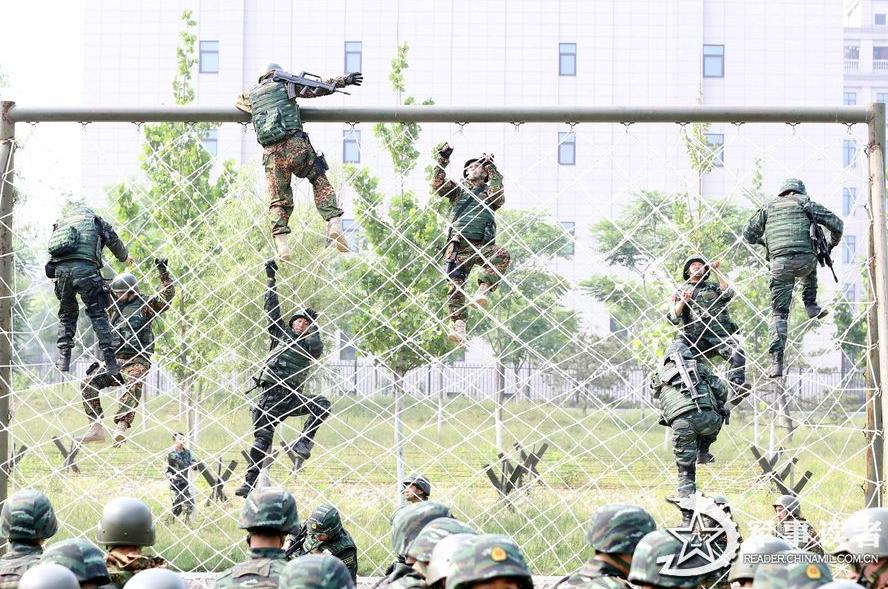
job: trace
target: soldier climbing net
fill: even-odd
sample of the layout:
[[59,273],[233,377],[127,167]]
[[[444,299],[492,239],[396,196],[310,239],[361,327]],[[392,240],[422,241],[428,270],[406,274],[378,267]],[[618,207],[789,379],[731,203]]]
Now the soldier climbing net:
[[[309,183],[293,179],[297,205],[291,218],[293,259],[280,265],[277,286],[285,317],[308,306],[317,309],[325,350],[306,385],[306,393],[330,398],[333,412],[320,429],[311,458],[298,470],[280,443],[297,440],[304,417],[289,418],[275,433],[275,458],[259,480],[294,492],[303,518],[324,501],[336,504],[359,547],[361,575],[379,574],[392,559],[388,519],[399,503],[399,481],[412,471],[424,474],[432,483],[432,496],[479,530],[511,534],[523,547],[535,574],[562,574],[587,558],[582,532],[591,512],[606,502],[629,502],[645,506],[663,523],[677,523],[679,513],[663,499],[674,490],[676,474],[667,428],[659,425],[645,379],[678,331],[665,320],[669,297],[680,286],[682,261],[693,254],[719,261],[737,293],[729,308],[743,338],[752,395],[736,408],[713,448],[716,462],[698,468],[698,486],[708,495],[727,495],[744,536],[772,525],[772,497],[784,490],[798,492],[804,512],[831,547],[841,516],[862,507],[873,472],[867,469],[867,409],[876,410],[866,320],[876,304],[867,235],[871,222],[864,126],[767,124],[471,123],[307,124],[316,149],[326,152],[353,252],[340,255],[325,242],[325,226],[313,208]],[[234,525],[242,502],[231,493],[242,480],[257,390],[250,392],[268,350],[263,262],[274,255],[260,156],[251,128],[232,123],[74,124],[19,124],[4,179],[16,179],[9,488],[38,487],[50,494],[63,525],[61,535],[94,537],[103,504],[117,495],[135,496],[150,504],[159,522],[156,551],[182,570],[220,570],[241,559],[244,534]],[[56,300],[42,269],[50,226],[65,203],[85,202],[111,222],[131,248],[141,292],[151,296],[159,287],[153,258],[167,258],[177,293],[171,308],[155,323],[156,351],[133,426],[124,445],[76,443],[88,426],[79,384],[95,355],[90,325],[81,320],[72,374],[55,371]],[[834,254],[838,284],[821,268],[819,299],[831,314],[823,321],[807,320],[795,294],[785,380],[765,379],[769,299],[764,252],[740,239],[746,221],[788,175],[804,179],[812,196],[845,219],[845,239]],[[447,342],[447,286],[441,255],[449,206],[429,191],[433,146],[444,140],[456,148],[447,175],[458,180],[464,160],[491,152],[504,178],[506,204],[497,214],[498,240],[513,260],[488,308],[469,310],[469,344],[462,350]],[[173,516],[165,462],[176,431],[185,432],[200,467],[191,474],[196,507],[190,522]],[[112,389],[101,393],[108,430],[118,406]],[[82,166],[71,168],[71,146],[81,153]]]

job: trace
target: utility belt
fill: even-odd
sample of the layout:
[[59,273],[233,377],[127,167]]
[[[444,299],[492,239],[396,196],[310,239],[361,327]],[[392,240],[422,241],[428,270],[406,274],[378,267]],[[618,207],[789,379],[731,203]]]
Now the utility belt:
[[450,237],[443,250],[443,256],[446,263],[446,272],[449,279],[463,282],[469,277],[464,264],[459,261],[459,255],[466,244],[470,245],[474,249],[480,250],[486,244],[484,240],[473,240],[462,237],[458,233]]

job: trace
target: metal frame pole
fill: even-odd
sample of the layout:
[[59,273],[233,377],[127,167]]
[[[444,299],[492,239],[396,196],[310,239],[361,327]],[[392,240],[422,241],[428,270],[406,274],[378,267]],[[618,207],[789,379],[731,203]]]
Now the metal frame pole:
[[9,474],[9,431],[10,415],[12,350],[13,340],[12,319],[14,267],[13,237],[14,183],[14,152],[15,122],[7,116],[16,103],[4,100],[0,105],[0,503],[4,503],[8,495]]

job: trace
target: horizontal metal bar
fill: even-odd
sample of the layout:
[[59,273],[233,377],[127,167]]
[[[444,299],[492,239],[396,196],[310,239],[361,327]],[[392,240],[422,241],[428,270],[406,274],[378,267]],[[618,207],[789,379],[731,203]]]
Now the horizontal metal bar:
[[[868,106],[772,107],[692,106],[688,107],[497,107],[413,106],[328,108],[300,107],[304,121],[345,123],[370,122],[550,123],[658,123],[681,122],[843,123],[866,123],[871,116]],[[7,113],[10,120],[18,122],[249,122],[250,116],[231,107],[184,106],[145,108],[94,107],[28,108],[15,106]]]

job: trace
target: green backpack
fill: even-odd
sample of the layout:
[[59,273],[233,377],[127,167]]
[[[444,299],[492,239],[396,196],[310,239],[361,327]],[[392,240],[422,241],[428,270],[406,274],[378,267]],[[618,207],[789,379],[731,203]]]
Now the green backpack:
[[70,224],[54,228],[49,241],[48,250],[49,256],[57,257],[72,253],[76,250],[79,243],[79,232],[75,226]]

